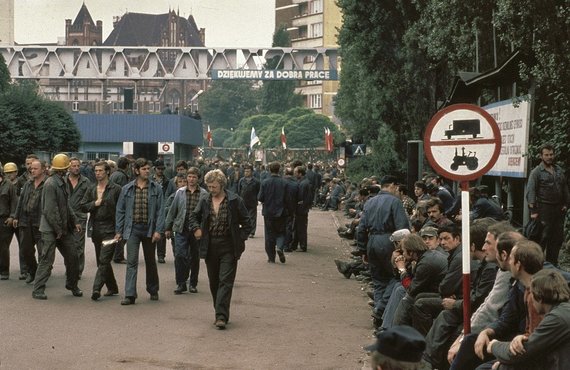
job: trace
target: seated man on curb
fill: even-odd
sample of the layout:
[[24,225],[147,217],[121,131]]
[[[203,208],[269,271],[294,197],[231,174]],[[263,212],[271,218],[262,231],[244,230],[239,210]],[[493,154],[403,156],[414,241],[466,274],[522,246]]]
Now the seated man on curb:
[[556,369],[560,370],[567,369],[570,362],[570,302],[570,290],[567,282],[558,271],[550,269],[544,269],[534,274],[531,281],[530,293],[533,306],[537,313],[545,317],[530,335],[523,334],[516,337],[510,342],[500,342],[494,339],[487,344],[487,352],[493,354],[500,362],[499,369]]

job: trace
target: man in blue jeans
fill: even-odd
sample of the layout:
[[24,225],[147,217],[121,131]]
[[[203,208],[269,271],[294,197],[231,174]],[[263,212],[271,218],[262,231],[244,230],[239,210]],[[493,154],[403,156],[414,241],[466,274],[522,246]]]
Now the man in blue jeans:
[[[199,169],[195,167],[190,167],[187,173],[187,186],[178,189],[166,218],[165,235],[167,238],[171,238],[171,233],[175,232],[175,275],[177,286],[173,293],[178,295],[183,293],[187,290],[191,293],[197,293],[197,286],[199,271],[199,247],[194,235],[190,232],[189,225],[190,214],[195,208],[201,196],[205,196],[209,193],[199,186]],[[188,289],[186,281],[190,275],[190,288]]]
[[127,262],[125,286],[125,297],[121,302],[122,306],[134,304],[137,297],[136,287],[140,244],[142,244],[146,268],[146,287],[151,300],[158,300],[159,281],[155,253],[156,243],[164,232],[165,221],[163,203],[163,192],[160,185],[149,179],[151,162],[143,158],[135,160],[133,170],[137,178],[123,187],[116,207],[116,217],[115,240],[127,239]]

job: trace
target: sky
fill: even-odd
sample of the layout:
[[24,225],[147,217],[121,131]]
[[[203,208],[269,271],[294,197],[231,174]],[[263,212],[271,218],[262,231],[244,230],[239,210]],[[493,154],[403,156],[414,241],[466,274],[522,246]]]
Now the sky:
[[95,23],[98,19],[103,21],[103,41],[112,32],[113,16],[121,16],[127,12],[133,12],[153,14],[165,14],[171,8],[180,11],[180,16],[186,17],[193,15],[198,27],[206,29],[206,47],[237,47],[250,48],[271,46],[275,20],[275,0],[269,0],[15,0],[15,41],[20,44],[41,43],[56,43],[59,37],[65,37],[65,19],[74,20],[84,1]]

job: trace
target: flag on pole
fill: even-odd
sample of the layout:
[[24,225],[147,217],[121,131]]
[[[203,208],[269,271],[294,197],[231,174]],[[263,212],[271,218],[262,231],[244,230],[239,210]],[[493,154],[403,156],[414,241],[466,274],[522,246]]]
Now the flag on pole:
[[329,128],[325,127],[325,148],[328,152],[332,152],[333,150],[333,139],[332,134]]
[[253,147],[253,146],[261,142],[256,134],[254,127],[252,127],[250,138],[250,151]]
[[283,149],[287,149],[286,138],[284,131],[284,127],[282,127],[281,136],[281,142]]
[[334,148],[333,137],[332,133],[329,128],[328,131],[328,150],[329,152],[333,152]]
[[213,147],[212,133],[211,132],[209,124],[207,127],[208,128],[207,133],[207,137],[208,145],[209,147]]

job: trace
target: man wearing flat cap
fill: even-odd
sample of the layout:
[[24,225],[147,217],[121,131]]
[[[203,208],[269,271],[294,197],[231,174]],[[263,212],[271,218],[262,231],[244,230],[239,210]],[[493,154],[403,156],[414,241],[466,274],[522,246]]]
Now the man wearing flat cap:
[[371,351],[371,368],[377,370],[417,370],[421,369],[421,364],[422,354],[425,349],[426,344],[424,338],[418,331],[411,327],[407,326],[395,326],[387,330],[383,331],[378,334],[376,343],[366,348],[366,350]]
[[400,200],[397,196],[397,179],[393,176],[384,176],[380,182],[380,192],[365,203],[360,222],[357,231],[357,240],[358,248],[365,256],[369,264],[374,290],[374,316],[381,317],[385,309],[396,280],[393,273],[391,258],[395,248],[390,238],[393,232],[397,230],[410,228],[408,217]]

